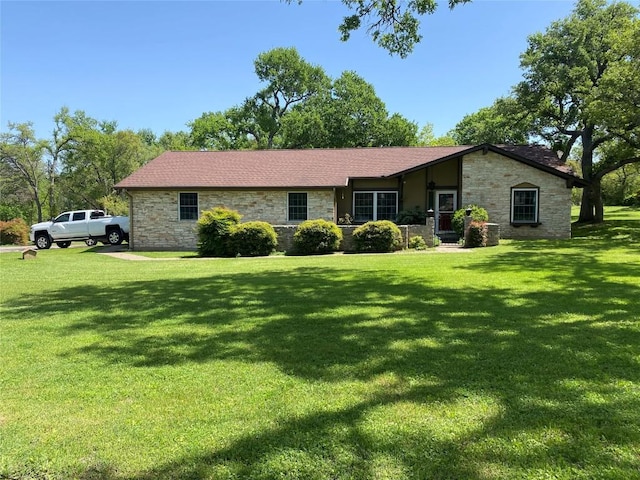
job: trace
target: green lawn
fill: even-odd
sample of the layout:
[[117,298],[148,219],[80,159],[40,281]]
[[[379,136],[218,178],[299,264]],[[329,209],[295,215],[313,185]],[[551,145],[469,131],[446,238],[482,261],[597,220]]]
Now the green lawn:
[[497,247],[450,253],[418,253],[246,259],[184,259],[132,262],[99,255],[100,248],[40,251],[36,260],[22,261],[17,253],[0,254],[0,478],[164,479],[518,479],[640,479],[640,210],[621,209],[611,213],[604,227],[577,227],[572,241],[509,241]]

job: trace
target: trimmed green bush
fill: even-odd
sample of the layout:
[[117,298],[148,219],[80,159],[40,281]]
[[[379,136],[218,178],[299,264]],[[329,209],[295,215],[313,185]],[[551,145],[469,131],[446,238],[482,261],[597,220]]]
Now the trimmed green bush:
[[277,235],[274,229],[269,223],[261,221],[251,221],[253,222],[242,223],[232,227],[230,237],[228,241],[229,252],[234,255],[247,256],[267,256],[273,252],[277,245]]
[[390,252],[402,249],[402,235],[397,225],[390,221],[386,220],[374,221],[368,222],[353,231],[353,236],[355,247],[357,252]]
[[343,237],[341,229],[335,223],[320,219],[304,221],[299,225],[293,237],[295,253],[304,255],[311,254],[320,254],[332,252],[338,250]]
[[12,244],[17,245],[27,245],[29,242],[29,227],[23,219],[19,218],[16,218],[9,221],[0,221],[0,244],[4,245],[8,245]]
[[466,215],[466,209],[471,208],[471,217],[473,221],[485,222],[489,220],[488,212],[483,208],[474,204],[458,210],[454,213],[452,220],[452,226],[454,230],[461,238],[464,234],[464,218]]
[[427,216],[426,212],[422,211],[417,205],[415,208],[411,209],[404,210],[398,213],[395,223],[399,225],[425,225]]
[[408,244],[408,248],[418,250],[426,250],[427,246],[426,242],[422,236],[417,235],[409,238]]
[[233,227],[238,225],[242,216],[237,211],[229,209],[225,207],[217,207],[203,212],[200,218],[197,222],[198,248],[199,255],[204,256],[231,256],[235,255],[229,247],[229,241]]
[[466,233],[464,246],[467,248],[485,247],[487,242],[487,230],[485,222],[472,221]]

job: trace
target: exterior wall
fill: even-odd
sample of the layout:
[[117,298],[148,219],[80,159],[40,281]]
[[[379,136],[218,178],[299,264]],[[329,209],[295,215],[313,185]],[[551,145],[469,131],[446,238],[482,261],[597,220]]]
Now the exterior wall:
[[[500,238],[571,238],[571,189],[567,188],[565,180],[527,165],[491,152],[484,154],[479,151],[463,157],[461,205],[477,204],[488,211],[490,222],[500,224]],[[511,200],[511,188],[525,183],[539,187],[539,225],[534,227],[526,225],[516,227],[510,224]]]
[[420,170],[406,175],[403,181],[401,210],[410,210],[417,207],[424,212],[428,209],[427,204],[427,190],[426,169],[422,169]]
[[[135,250],[195,250],[197,246],[196,221],[179,220],[178,211],[178,198],[180,192],[189,192],[189,190],[141,190],[139,191],[130,191],[130,219],[132,227],[130,249]],[[287,221],[287,192],[292,191],[306,191],[298,189],[290,190],[238,191],[198,191],[199,210],[203,211],[219,206],[224,206],[239,211],[243,216],[242,221],[262,220],[272,224],[300,223]],[[308,190],[308,218],[313,219],[321,218],[334,222],[334,190]]]
[[459,159],[452,159],[429,167],[429,180],[434,181],[437,186],[437,189],[457,189],[459,182]]

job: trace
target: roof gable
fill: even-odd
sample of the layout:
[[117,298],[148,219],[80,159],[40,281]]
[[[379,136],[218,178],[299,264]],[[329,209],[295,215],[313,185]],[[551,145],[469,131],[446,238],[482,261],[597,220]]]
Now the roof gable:
[[576,178],[570,168],[560,162],[556,155],[548,149],[538,146],[495,146],[487,144],[478,146],[360,148],[342,149],[268,150],[234,151],[172,151],[163,153],[117,184],[115,188],[128,189],[151,188],[190,189],[207,188],[330,188],[347,186],[350,178],[380,178],[398,176],[437,163],[483,149],[490,150],[541,169],[558,176]]

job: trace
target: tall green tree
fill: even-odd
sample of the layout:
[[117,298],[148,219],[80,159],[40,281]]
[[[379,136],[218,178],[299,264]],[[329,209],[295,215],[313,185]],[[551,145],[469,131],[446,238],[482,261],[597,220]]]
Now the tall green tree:
[[602,177],[624,165],[640,161],[639,148],[639,80],[640,42],[638,10],[629,4],[622,2],[608,3],[604,0],[579,0],[573,12],[569,17],[553,23],[546,31],[529,37],[527,50],[521,55],[521,66],[524,70],[524,80],[514,88],[514,98],[524,110],[530,112],[535,120],[534,133],[545,139],[566,158],[576,145],[580,145],[582,153],[580,162],[584,178],[592,183],[583,192],[579,222],[602,221],[603,213],[600,184]]
[[77,111],[72,114],[67,107],[62,107],[58,113],[54,116],[54,126],[51,138],[45,143],[46,155],[47,173],[49,188],[49,216],[53,216],[57,215],[59,208],[58,204],[62,199],[63,194],[62,189],[58,188],[57,179],[60,173],[61,167],[66,161],[67,157],[79,146],[81,132],[85,129],[95,126],[96,122],[85,114],[83,111]]
[[38,221],[43,221],[43,206],[46,200],[47,190],[47,167],[43,159],[45,147],[44,142],[37,140],[31,123],[10,123],[8,125],[8,132],[0,133],[0,171],[2,175],[3,188],[10,184],[15,191],[25,189],[34,203],[36,208]]
[[295,48],[285,48],[279,47],[260,54],[254,62],[255,73],[264,86],[261,90],[238,106],[231,108],[224,112],[207,113],[190,123],[192,140],[196,148],[219,149],[268,148],[278,147],[278,137],[282,124],[282,119],[296,105],[304,102],[316,94],[329,88],[330,80],[321,67],[310,64],[301,57]]
[[64,159],[60,178],[64,185],[66,207],[73,208],[83,205],[99,208],[103,199],[111,197],[114,191],[114,185],[140,167],[157,153],[153,148],[149,148],[141,136],[130,130],[118,130],[116,121],[97,121],[92,119],[85,124],[76,128],[73,132],[77,139],[76,144]]
[[207,112],[189,124],[191,143],[197,148],[221,150],[264,148],[306,148],[403,145],[416,144],[417,125],[398,114],[389,116],[383,101],[376,94],[373,86],[353,72],[345,72],[333,83],[321,67],[313,66],[300,57],[297,51],[291,48],[276,48],[258,56],[254,64],[257,76],[266,86],[239,105],[222,112]]
[[422,146],[453,146],[458,145],[458,143],[451,133],[438,137],[435,136],[433,128],[433,124],[427,122],[420,130],[417,137],[417,145]]
[[482,108],[476,112],[465,116],[454,128],[450,134],[458,145],[475,145],[484,143],[499,144],[524,144],[528,142],[533,127],[530,113],[522,110],[515,100],[510,97],[497,99],[492,106]]
[[[406,1],[390,0],[342,0],[343,4],[347,6],[353,13],[344,17],[339,27],[340,36],[342,41],[348,41],[352,32],[364,27],[366,31],[377,44],[392,55],[396,54],[403,58],[407,57],[413,50],[416,44],[420,42],[422,38],[420,31],[420,17],[435,12],[438,5],[435,0],[410,0]],[[449,9],[453,9],[456,5],[470,2],[470,0],[448,0]],[[295,0],[284,0],[291,3]],[[296,0],[299,4],[303,0]]]
[[333,84],[332,89],[316,96],[296,107],[283,123],[283,145],[287,148],[338,148],[371,146],[416,145],[417,125],[398,114],[389,115],[384,102],[376,95],[374,87],[354,72],[346,71]]

